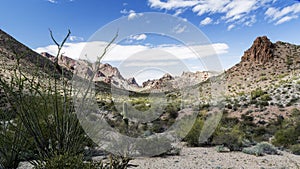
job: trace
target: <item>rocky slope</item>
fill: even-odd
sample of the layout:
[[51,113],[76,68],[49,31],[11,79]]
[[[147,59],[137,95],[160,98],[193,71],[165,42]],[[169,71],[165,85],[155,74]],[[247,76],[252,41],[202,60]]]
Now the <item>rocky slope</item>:
[[300,46],[295,45],[283,42],[279,42],[273,43],[265,36],[256,39],[251,47],[245,52],[241,59],[241,62],[237,64],[228,70],[227,70],[225,74],[226,78],[226,82],[228,86],[228,90],[227,94],[231,95],[235,95],[243,93],[248,93],[253,90],[257,88],[267,89],[269,87],[279,84],[283,77],[287,78],[292,76],[299,72],[300,66]]
[[[16,76],[15,71],[17,67],[21,69],[23,74],[23,79],[25,75],[27,79],[31,79],[34,75],[36,77],[34,82],[39,81],[40,85],[45,85],[49,84],[49,79],[44,77],[50,77],[50,80],[54,80],[54,77],[60,78],[61,76],[60,72],[61,68],[53,63],[48,59],[43,57],[39,54],[35,52],[18,41],[0,29],[0,76],[1,80],[5,81],[10,82],[13,76]],[[8,105],[8,104],[2,88],[0,87],[0,108],[4,108],[5,111]],[[66,69],[64,77],[69,78],[71,77],[71,73]],[[18,77],[20,75],[17,73]]]

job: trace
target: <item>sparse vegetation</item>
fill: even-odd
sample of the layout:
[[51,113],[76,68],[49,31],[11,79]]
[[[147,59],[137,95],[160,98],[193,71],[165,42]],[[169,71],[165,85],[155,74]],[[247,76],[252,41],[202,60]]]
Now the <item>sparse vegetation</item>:
[[255,155],[258,156],[262,156],[267,154],[276,155],[274,154],[279,154],[276,148],[272,145],[266,142],[261,142],[254,146],[247,148],[245,148],[241,151],[247,154]]
[[[66,73],[64,69],[58,65],[58,60],[61,56],[59,51],[52,68],[53,72],[42,77],[38,75],[39,68],[31,72],[31,76],[26,75],[20,63],[20,57],[16,55],[15,73],[10,82],[8,82],[0,76],[0,89],[3,89],[8,102],[12,111],[15,111],[15,117],[11,117],[12,121],[1,123],[0,154],[0,166],[7,168],[16,168],[21,160],[29,160],[37,168],[85,168],[86,165],[83,156],[85,146],[93,147],[94,143],[87,137],[80,125],[75,113],[74,106],[72,102],[71,95],[72,88],[67,81]],[[109,163],[110,168],[115,167],[125,168],[129,160],[123,160],[120,165],[117,158],[113,158]],[[61,44],[56,43],[50,31],[53,40],[60,51],[70,34],[70,31]],[[36,80],[41,78],[43,80]]]

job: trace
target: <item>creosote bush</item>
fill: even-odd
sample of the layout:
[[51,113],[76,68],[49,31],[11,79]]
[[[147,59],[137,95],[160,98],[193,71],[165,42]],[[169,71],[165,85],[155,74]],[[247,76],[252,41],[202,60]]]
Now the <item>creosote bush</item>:
[[296,144],[291,146],[290,145],[289,149],[292,153],[296,155],[300,155],[300,144]]
[[261,142],[254,146],[246,148],[245,148],[241,151],[244,152],[244,153],[258,156],[262,156],[267,154],[276,155],[276,154],[278,155],[279,153],[276,148],[272,145],[266,142]]
[[238,125],[235,125],[233,128],[227,129],[223,127],[218,128],[212,137],[212,144],[217,145],[223,145],[227,147],[232,151],[238,151],[242,149],[243,143],[243,139],[245,138],[245,134],[241,131]]
[[204,124],[204,121],[202,117],[200,116],[198,116],[193,126],[187,135],[185,136],[184,141],[186,141],[187,142],[189,146],[200,146],[199,139],[199,135],[200,137],[201,130]]
[[287,118],[286,118],[281,122],[280,129],[276,131],[274,141],[273,139],[273,144],[277,146],[282,146],[286,148],[291,147],[289,146],[296,145],[300,140],[300,111],[296,108],[295,108],[291,110],[291,117]]

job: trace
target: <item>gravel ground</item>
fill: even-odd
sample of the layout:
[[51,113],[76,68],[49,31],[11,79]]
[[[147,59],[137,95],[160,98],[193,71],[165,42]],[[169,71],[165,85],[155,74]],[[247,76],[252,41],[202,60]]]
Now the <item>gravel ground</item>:
[[[258,157],[240,152],[218,153],[214,147],[206,148],[190,148],[184,147],[181,152],[180,156],[155,157],[151,158],[138,158],[134,160],[130,161],[131,166],[130,169],[230,169],[293,169],[300,169],[300,156],[294,155],[287,152],[281,151],[282,155],[269,155]],[[29,163],[25,162],[26,163],[21,163],[19,169],[29,169],[33,167]]]
[[139,158],[134,160],[129,163],[133,165],[139,165],[136,167],[129,167],[136,169],[226,169],[230,168],[235,169],[278,169],[283,168],[294,169],[300,168],[300,156],[294,155],[286,152],[282,152],[281,151],[282,155],[269,155],[258,157],[240,152],[219,153],[213,148],[183,148],[180,156],[170,156],[163,158],[159,157],[151,158]]

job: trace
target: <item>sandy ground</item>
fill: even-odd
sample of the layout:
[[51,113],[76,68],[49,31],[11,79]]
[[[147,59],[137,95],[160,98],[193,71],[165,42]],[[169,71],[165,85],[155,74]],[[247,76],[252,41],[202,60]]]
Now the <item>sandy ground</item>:
[[294,155],[286,152],[282,152],[281,151],[282,155],[269,155],[258,157],[251,155],[246,154],[239,152],[219,153],[213,148],[183,148],[180,156],[170,156],[163,158],[159,157],[151,158],[139,158],[134,160],[129,163],[133,165],[139,165],[136,167],[129,167],[136,169],[226,169],[230,168],[235,169],[279,169],[283,168],[294,169],[300,168],[300,156]]
[[[287,152],[282,152],[281,151],[282,155],[269,155],[258,157],[240,152],[218,153],[214,147],[206,148],[190,148],[184,147],[181,152],[182,153],[178,156],[154,157],[150,158],[138,158],[130,161],[131,167],[130,165],[129,169],[230,169],[292,169],[296,169],[300,168],[300,156],[294,155]],[[27,163],[22,163],[18,169],[28,169],[33,167]]]

